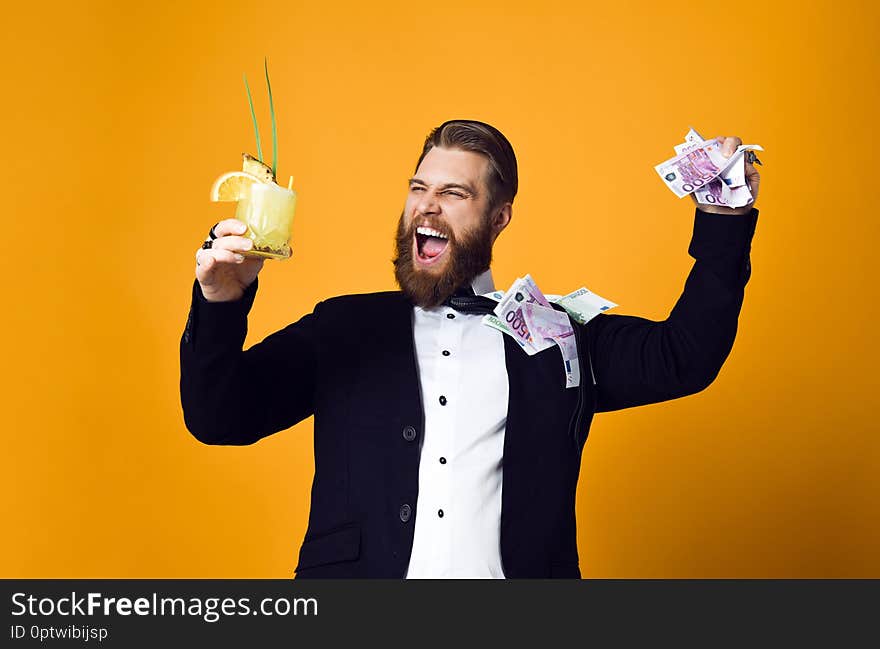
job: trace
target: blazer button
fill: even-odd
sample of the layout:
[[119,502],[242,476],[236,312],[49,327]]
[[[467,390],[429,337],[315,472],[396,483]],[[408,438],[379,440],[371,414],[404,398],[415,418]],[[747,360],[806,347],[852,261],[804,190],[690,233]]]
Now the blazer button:
[[411,442],[415,439],[417,434],[415,428],[411,426],[406,426],[403,430],[403,437],[406,441]]
[[412,512],[411,506],[408,504],[403,504],[400,509],[399,514],[400,520],[405,523],[410,519]]

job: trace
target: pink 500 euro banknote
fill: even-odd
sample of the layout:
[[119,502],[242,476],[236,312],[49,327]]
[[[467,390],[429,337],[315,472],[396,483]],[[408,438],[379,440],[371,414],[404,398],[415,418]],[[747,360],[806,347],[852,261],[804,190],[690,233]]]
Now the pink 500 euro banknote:
[[732,160],[724,156],[721,151],[721,143],[716,140],[708,140],[696,147],[655,166],[657,172],[669,188],[680,198],[690,194],[708,183],[723,172]]

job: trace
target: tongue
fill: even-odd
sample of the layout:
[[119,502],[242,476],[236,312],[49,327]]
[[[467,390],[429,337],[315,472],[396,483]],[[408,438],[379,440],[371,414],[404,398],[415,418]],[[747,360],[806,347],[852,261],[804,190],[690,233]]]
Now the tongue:
[[446,246],[448,242],[447,240],[435,237],[428,237],[423,246],[422,251],[424,256],[431,258],[435,257],[441,253]]

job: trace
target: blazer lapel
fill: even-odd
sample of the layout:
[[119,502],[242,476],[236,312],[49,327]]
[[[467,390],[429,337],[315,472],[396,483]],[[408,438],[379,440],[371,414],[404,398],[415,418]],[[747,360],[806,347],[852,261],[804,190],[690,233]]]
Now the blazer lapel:
[[525,495],[519,491],[527,483],[518,477],[521,471],[528,470],[522,463],[527,460],[528,448],[522,448],[524,439],[519,428],[523,422],[522,409],[528,401],[527,387],[524,380],[529,370],[527,363],[530,358],[510,336],[504,335],[505,358],[508,380],[508,410],[503,447],[501,537],[502,560],[509,565],[510,558],[518,545],[519,535],[515,533],[517,512],[517,504],[523,502]]

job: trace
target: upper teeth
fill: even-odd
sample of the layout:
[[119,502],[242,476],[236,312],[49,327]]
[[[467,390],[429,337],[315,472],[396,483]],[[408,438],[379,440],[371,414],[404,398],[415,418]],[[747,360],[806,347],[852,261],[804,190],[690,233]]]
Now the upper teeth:
[[421,226],[417,228],[417,233],[419,234],[445,239],[449,238],[448,237],[436,230],[428,227]]

